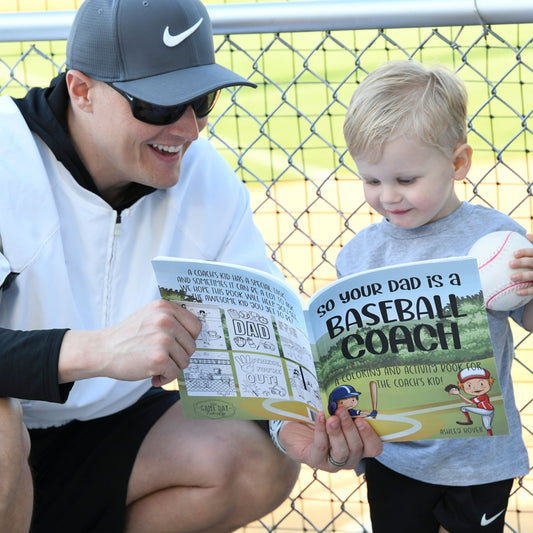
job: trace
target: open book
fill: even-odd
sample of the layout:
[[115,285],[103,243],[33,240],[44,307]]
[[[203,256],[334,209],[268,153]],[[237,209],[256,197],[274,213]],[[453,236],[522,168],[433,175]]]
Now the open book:
[[[284,280],[260,271],[240,266],[195,260],[159,257],[152,261],[162,298],[179,302],[202,321],[202,330],[197,340],[197,349],[178,381],[185,417],[201,419],[286,419],[312,423],[321,409],[329,416],[340,405],[347,407],[352,416],[366,416],[383,440],[411,440],[508,434],[508,430],[476,260],[468,257],[443,259],[398,265],[359,273],[330,283],[305,302],[295,289]],[[482,408],[485,412],[471,411],[472,407]]]

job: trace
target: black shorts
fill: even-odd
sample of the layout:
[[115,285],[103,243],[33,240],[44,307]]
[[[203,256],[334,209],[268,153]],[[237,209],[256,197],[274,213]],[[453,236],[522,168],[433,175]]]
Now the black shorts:
[[447,486],[430,484],[410,478],[391,470],[374,459],[366,460],[365,470],[373,533],[411,533],[416,532],[437,533],[440,524],[451,533],[500,533],[504,531],[505,513],[514,479],[500,481],[481,485],[463,486]]
[[147,433],[168,408],[179,400],[179,393],[153,387],[134,405],[116,414],[89,421],[74,421],[58,428],[36,429],[30,430],[32,444],[30,460],[34,481],[35,501],[31,533],[120,533],[124,530],[127,488],[131,471],[138,451]]

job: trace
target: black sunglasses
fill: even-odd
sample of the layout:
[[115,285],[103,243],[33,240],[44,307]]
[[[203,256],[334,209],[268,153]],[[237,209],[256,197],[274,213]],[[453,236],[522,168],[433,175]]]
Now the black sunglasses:
[[106,83],[124,97],[128,101],[133,115],[136,119],[149,124],[162,126],[172,124],[181,118],[190,105],[193,109],[195,114],[198,119],[204,118],[211,112],[215,105],[220,94],[220,90],[202,95],[191,101],[171,106],[164,106],[147,102],[134,97],[112,85],[111,83]]

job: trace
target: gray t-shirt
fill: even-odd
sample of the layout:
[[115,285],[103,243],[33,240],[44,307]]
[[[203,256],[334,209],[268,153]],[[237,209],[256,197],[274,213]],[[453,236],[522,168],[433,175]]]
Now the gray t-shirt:
[[[391,469],[415,479],[435,484],[461,486],[486,483],[526,475],[529,469],[527,452],[522,439],[520,416],[515,404],[511,374],[511,367],[514,356],[513,340],[508,317],[513,318],[520,326],[523,308],[510,312],[488,311],[488,319],[495,357],[509,425],[510,435],[459,439],[442,439],[407,442],[384,443],[384,451],[377,459]],[[525,234],[525,230],[509,217],[493,209],[464,202],[456,211],[444,219],[415,229],[404,229],[396,227],[386,220],[371,225],[359,232],[340,252],[336,264],[338,278],[358,272],[390,265],[422,260],[466,255],[476,240],[491,231],[512,230]]]

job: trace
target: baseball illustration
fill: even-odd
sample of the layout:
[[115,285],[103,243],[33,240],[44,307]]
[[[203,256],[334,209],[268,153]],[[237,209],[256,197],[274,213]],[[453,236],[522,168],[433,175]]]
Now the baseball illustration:
[[372,411],[369,416],[369,417],[374,418],[376,418],[377,414],[377,406],[378,408],[377,402],[378,398],[377,391],[377,383],[374,381],[370,381],[369,385],[371,398],[372,407]]
[[468,254],[477,259],[486,309],[501,311],[508,311],[522,306],[532,299],[533,295],[520,296],[515,293],[518,287],[533,287],[533,282],[512,282],[511,273],[527,270],[525,269],[513,269],[509,268],[509,262],[514,259],[514,252],[519,249],[528,248],[533,248],[533,244],[528,241],[526,237],[516,232],[508,231],[497,231],[485,235],[475,242]]

